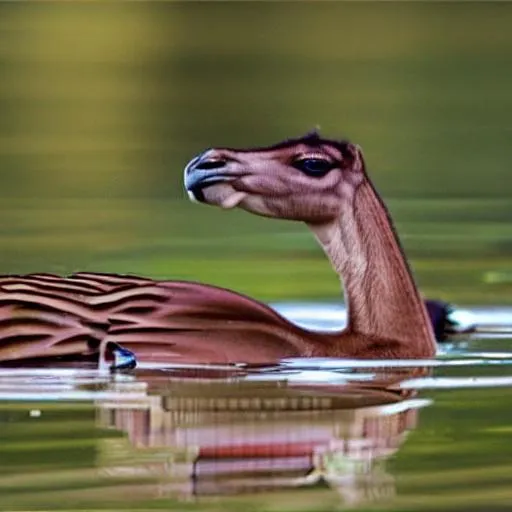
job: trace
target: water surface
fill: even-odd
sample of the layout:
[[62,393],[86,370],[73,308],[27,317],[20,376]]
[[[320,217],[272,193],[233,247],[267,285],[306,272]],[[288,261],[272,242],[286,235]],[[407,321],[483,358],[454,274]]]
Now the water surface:
[[[503,336],[464,340],[441,347],[435,360],[415,361],[363,361],[332,359],[293,359],[269,367],[227,366],[190,366],[160,367],[145,363],[133,372],[113,374],[84,369],[12,369],[0,371],[0,427],[3,435],[0,450],[0,496],[3,510],[149,508],[205,510],[248,508],[255,510],[336,510],[345,507],[398,510],[506,510],[512,499],[510,463],[512,376],[512,339]],[[332,306],[288,303],[276,306],[303,326],[315,318],[316,328],[328,329]],[[510,311],[480,308],[479,320],[495,324],[497,319],[510,318]]]

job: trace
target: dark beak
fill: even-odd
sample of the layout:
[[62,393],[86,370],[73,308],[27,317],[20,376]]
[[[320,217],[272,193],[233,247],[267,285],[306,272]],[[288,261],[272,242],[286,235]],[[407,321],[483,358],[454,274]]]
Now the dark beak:
[[187,191],[194,196],[196,200],[204,202],[204,197],[203,190],[208,187],[218,183],[229,181],[232,179],[224,172],[227,161],[219,159],[208,159],[201,155],[189,162],[184,171],[184,184]]

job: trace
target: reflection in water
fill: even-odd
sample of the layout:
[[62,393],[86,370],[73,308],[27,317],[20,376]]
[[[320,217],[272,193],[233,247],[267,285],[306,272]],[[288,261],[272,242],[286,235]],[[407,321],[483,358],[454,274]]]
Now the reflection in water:
[[129,444],[123,439],[104,439],[101,445],[101,465],[105,476],[112,478],[131,478],[142,475],[156,477],[155,495],[181,497],[249,493],[290,488],[326,486],[337,491],[345,504],[359,504],[392,497],[395,493],[394,477],[386,470],[386,460],[398,450],[417,423],[418,409],[428,404],[429,400],[409,398],[402,400],[400,394],[358,386],[329,386],[320,390],[303,386],[297,389],[280,382],[224,383],[209,381],[183,381],[168,381],[164,392],[130,404],[105,401],[99,406],[99,423],[128,433]]
[[[193,500],[195,510],[215,510],[222,497],[227,510],[239,510],[241,502],[255,510],[275,510],[277,502],[283,510],[335,510],[342,504],[363,507],[375,504],[411,511],[421,499],[423,510],[442,510],[449,501],[454,509],[465,510],[473,499],[490,506],[510,502],[510,458],[507,452],[512,384],[510,342],[493,348],[491,339],[485,341],[485,353],[473,344],[471,352],[448,353],[433,361],[354,361],[330,359],[287,360],[275,367],[188,367],[160,368],[149,365],[127,374],[101,373],[95,370],[31,369],[0,370],[0,502],[4,510],[109,509],[117,508],[183,510],[183,500]],[[468,499],[468,481],[473,491]]]

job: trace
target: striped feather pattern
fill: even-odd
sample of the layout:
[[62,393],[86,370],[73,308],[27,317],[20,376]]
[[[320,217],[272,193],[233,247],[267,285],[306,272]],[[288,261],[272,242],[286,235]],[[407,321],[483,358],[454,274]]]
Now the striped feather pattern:
[[[291,323],[267,306],[247,297],[225,289],[193,282],[177,281],[156,281],[142,277],[82,272],[66,277],[49,274],[37,274],[0,276],[0,366],[53,364],[57,363],[72,364],[97,363],[102,348],[113,342],[133,352],[138,360],[165,363],[229,363],[240,362],[263,363],[289,357],[324,355],[347,357],[343,352],[336,353],[337,333],[317,333],[304,330]],[[433,304],[439,309],[444,305]]]
[[46,364],[62,361],[82,361],[97,360],[101,344],[115,342],[134,352],[138,359],[165,362],[224,362],[269,360],[295,356],[309,352],[303,332],[266,306],[239,294],[220,288],[191,282],[171,281],[155,281],[141,277],[82,272],[66,277],[49,274],[36,274],[0,276],[0,365],[22,365],[28,362]]

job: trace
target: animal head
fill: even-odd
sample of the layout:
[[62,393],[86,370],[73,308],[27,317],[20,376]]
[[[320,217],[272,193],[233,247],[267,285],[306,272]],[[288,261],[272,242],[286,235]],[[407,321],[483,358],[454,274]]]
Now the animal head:
[[361,149],[356,145],[346,141],[336,141],[322,138],[318,133],[314,132],[299,138],[287,140],[272,146],[246,149],[218,148],[208,149],[191,160],[185,168],[185,186],[191,199],[226,209],[237,207],[262,216],[315,223],[327,222],[339,216],[345,199],[349,198],[365,176],[365,167]]

